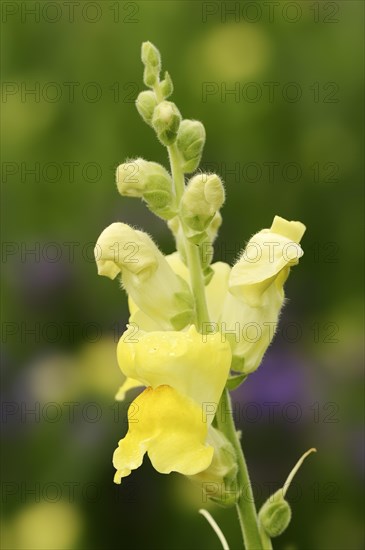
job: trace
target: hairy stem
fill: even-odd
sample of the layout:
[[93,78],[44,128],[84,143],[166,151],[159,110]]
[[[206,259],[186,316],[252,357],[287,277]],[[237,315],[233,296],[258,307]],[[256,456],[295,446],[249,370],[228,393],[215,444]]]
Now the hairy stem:
[[[185,236],[184,243],[187,256],[187,260],[190,276],[191,286],[195,302],[196,310],[196,320],[198,330],[202,331],[203,323],[209,321],[209,317],[205,293],[205,288],[201,265],[199,250],[199,246],[190,242],[186,237],[186,226],[180,217],[180,222]],[[168,149],[172,175],[175,188],[176,198],[177,204],[179,204],[184,191],[185,186],[184,175],[181,169],[181,164],[178,150],[174,143]]]
[[239,520],[246,550],[262,550],[263,547],[260,535],[257,514],[247,466],[237,431],[234,424],[230,395],[228,389],[224,389],[217,412],[217,420],[219,429],[225,434],[232,444],[236,452],[239,470],[237,477],[239,486],[240,496],[236,505]]

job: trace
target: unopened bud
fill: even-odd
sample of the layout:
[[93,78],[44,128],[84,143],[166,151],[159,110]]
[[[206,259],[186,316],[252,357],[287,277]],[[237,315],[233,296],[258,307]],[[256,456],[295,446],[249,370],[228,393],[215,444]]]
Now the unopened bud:
[[177,138],[177,145],[183,159],[183,163],[182,168],[185,173],[190,173],[196,170],[200,162],[206,136],[204,127],[201,122],[192,120],[183,120],[180,125],[180,126]]
[[165,99],[170,96],[173,92],[173,84],[170,76],[168,72],[166,71],[164,75],[164,79],[160,84],[160,89]]
[[151,42],[147,41],[142,43],[141,52],[141,58],[144,65],[147,66],[157,67],[160,71],[161,63],[161,57],[159,51]]
[[216,213],[223,205],[225,197],[224,188],[222,182],[218,176],[214,174],[198,174],[189,181],[181,202],[181,213],[187,225],[195,231],[200,232],[205,230],[213,219]]
[[160,54],[156,47],[150,42],[144,42],[142,45],[141,55],[142,61],[145,66],[143,78],[145,85],[151,88],[158,82],[161,68],[161,59]]
[[153,91],[142,91],[138,96],[136,102],[136,106],[139,113],[145,122],[151,126],[152,124],[152,119],[154,110],[157,105],[156,97]]
[[157,163],[149,162],[140,158],[120,165],[117,169],[116,178],[118,189],[121,195],[135,197],[142,197],[151,211],[164,219],[169,219],[177,213],[173,209],[174,196],[172,189],[172,181],[170,176],[166,169]]
[[300,458],[290,473],[282,488],[277,491],[264,503],[259,512],[259,521],[266,534],[271,538],[281,535],[289,525],[291,518],[291,509],[289,504],[285,499],[286,493],[295,475],[307,456],[317,449],[311,448]]
[[174,103],[167,101],[163,101],[158,104],[154,111],[152,121],[152,125],[156,132],[159,139],[163,145],[168,146],[174,143],[176,139],[181,119],[181,116],[179,111]]
[[259,513],[259,520],[267,535],[271,538],[279,536],[285,531],[289,524],[291,519],[291,515],[292,515],[290,506],[288,502],[282,498],[282,491],[281,489],[271,497],[262,507]]

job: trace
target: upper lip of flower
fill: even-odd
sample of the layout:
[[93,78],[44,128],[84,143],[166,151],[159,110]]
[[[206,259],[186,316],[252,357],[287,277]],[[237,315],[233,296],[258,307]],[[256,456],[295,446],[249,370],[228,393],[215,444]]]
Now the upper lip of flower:
[[142,385],[155,387],[166,384],[195,401],[199,406],[207,402],[218,403],[227,379],[231,362],[231,350],[228,342],[223,342],[220,334],[208,335],[203,342],[202,335],[198,333],[193,324],[186,332],[168,331],[156,331],[137,335],[138,343],[128,343],[128,330],[120,339],[117,352],[119,365],[123,373],[128,377],[141,381]]

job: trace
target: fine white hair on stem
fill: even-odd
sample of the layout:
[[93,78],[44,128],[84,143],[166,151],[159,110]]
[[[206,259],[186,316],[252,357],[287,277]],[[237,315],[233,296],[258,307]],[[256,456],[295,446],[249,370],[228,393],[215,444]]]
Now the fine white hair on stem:
[[208,511],[204,509],[199,509],[199,513],[204,516],[216,534],[220,541],[224,550],[229,550],[229,547],[226,539],[220,528],[214,519]]

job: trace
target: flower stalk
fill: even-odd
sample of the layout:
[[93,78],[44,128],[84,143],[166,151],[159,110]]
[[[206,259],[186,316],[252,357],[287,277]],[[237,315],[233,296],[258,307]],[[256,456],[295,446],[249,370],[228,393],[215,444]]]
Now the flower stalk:
[[[252,237],[233,268],[222,262],[212,264],[214,240],[222,220],[220,211],[226,197],[223,183],[217,174],[196,173],[185,183],[185,175],[198,169],[205,141],[205,129],[201,122],[182,118],[177,106],[167,98],[173,93],[173,82],[168,72],[160,81],[161,59],[158,49],[148,41],[141,46],[145,85],[150,89],[140,93],[136,102],[137,111],[167,149],[170,166],[170,174],[162,165],[139,158],[128,161],[118,167],[116,175],[117,189],[122,196],[141,198],[152,212],[167,222],[175,237],[177,252],[165,257],[148,234],[122,223],[113,223],[102,232],[95,247],[95,257],[99,274],[113,279],[117,277],[128,294],[130,314],[129,323],[118,344],[117,357],[124,381],[115,398],[122,400],[131,388],[144,387],[128,409],[129,430],[114,452],[113,463],[116,470],[114,480],[118,484],[140,466],[146,453],[155,469],[162,474],[177,472],[200,484],[207,498],[224,506],[236,506],[245,550],[272,550],[271,538],[280,535],[290,523],[291,509],[284,497],[290,482],[305,458],[313,449],[304,454],[292,471],[283,487],[257,512],[248,470],[239,435],[235,427],[229,390],[237,387],[258,368],[275,332],[284,299],[284,284],[292,268],[303,254],[300,244],[305,228],[303,224],[276,216],[270,228],[261,230]],[[224,549],[228,550],[228,544],[220,529],[208,512],[201,511],[215,531]],[[246,323],[259,329],[258,339],[246,338],[241,329]]]
[[237,491],[239,495],[236,507],[242,534],[246,550],[259,550],[263,547],[260,535],[257,515],[251,483],[246,462],[238,434],[235,427],[232,408],[231,400],[228,389],[225,389],[222,395],[217,412],[217,423],[219,428],[227,437],[233,445],[236,452],[238,465],[237,486]]
[[[201,332],[204,322],[209,322],[209,317],[205,294],[204,281],[201,267],[201,263],[198,246],[188,241],[186,237],[187,230],[184,221],[179,217],[180,223],[182,227],[184,238],[183,245],[186,251],[188,268],[190,273],[190,280],[193,296],[195,300],[196,318],[197,329]],[[180,204],[185,188],[185,180],[181,165],[181,161],[179,152],[175,143],[167,147],[169,158],[177,205]],[[158,101],[163,101],[163,96],[160,83],[156,82],[154,86],[154,90]]]

